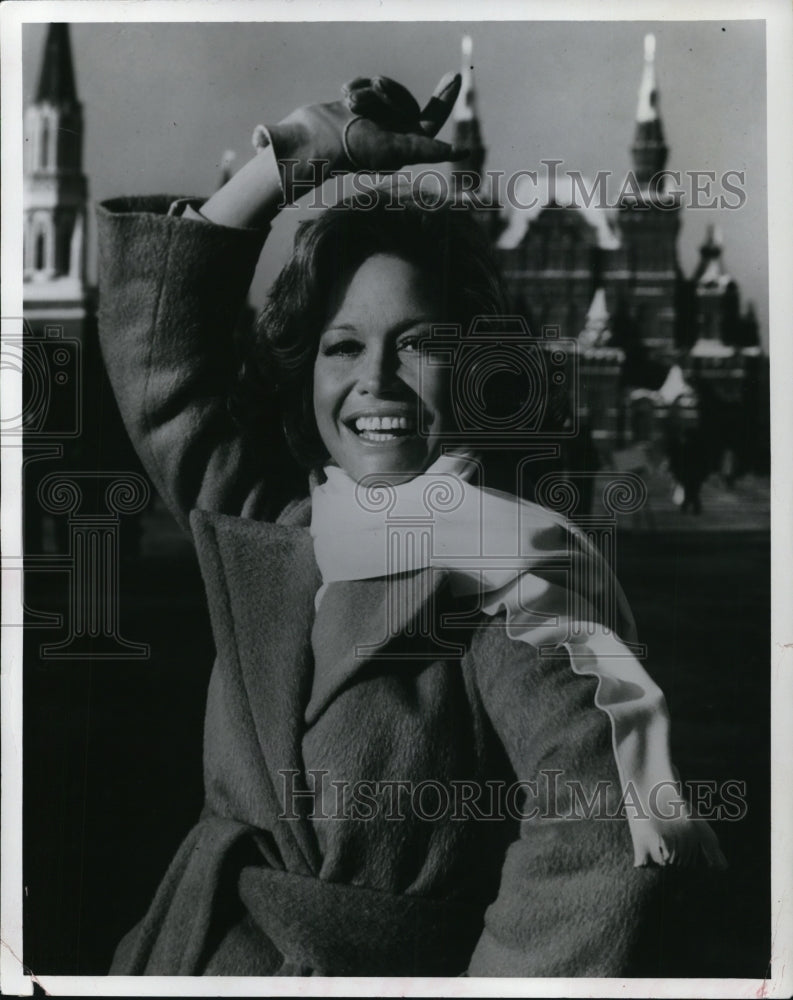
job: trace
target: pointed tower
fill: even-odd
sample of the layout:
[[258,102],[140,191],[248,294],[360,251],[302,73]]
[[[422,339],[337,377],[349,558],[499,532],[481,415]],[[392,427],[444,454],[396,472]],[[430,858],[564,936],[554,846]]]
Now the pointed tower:
[[57,306],[60,316],[53,316],[53,322],[84,308],[86,292],[86,263],[85,246],[87,182],[82,170],[83,123],[82,106],[77,97],[68,24],[49,24],[34,102],[25,111],[24,242],[25,313],[32,320],[36,313]]
[[644,37],[644,64],[640,84],[632,155],[633,167],[626,177],[619,200],[617,215],[621,247],[604,268],[604,281],[634,318],[631,342],[624,345],[629,354],[634,351],[668,364],[681,338],[678,308],[682,292],[683,280],[677,256],[677,241],[680,225],[681,200],[679,194],[665,189],[659,174],[666,164],[668,153],[659,112],[659,100],[655,64],[655,37],[649,34]]
[[699,249],[700,253],[700,259],[694,275],[694,280],[700,287],[720,287],[730,280],[725,271],[722,259],[723,247],[723,237],[719,227],[710,224],[707,226],[705,240]]
[[700,249],[700,261],[694,276],[696,303],[698,340],[692,349],[694,355],[706,355],[709,349],[717,354],[724,354],[723,347],[735,347],[740,338],[740,314],[739,295],[736,283],[726,271],[722,260],[723,242],[720,230],[709,224],[706,233],[706,238]]
[[665,142],[662,123],[659,110],[659,97],[656,78],[655,61],[655,35],[647,34],[644,40],[644,66],[639,91],[634,140],[632,150],[635,176],[644,190],[653,176],[664,169],[668,154],[668,148]]
[[469,155],[464,159],[454,163],[452,169],[452,181],[455,192],[459,195],[478,191],[482,185],[482,174],[486,152],[482,141],[473,71],[473,43],[469,34],[462,37],[462,85],[453,113],[453,141],[455,145],[462,146],[469,150]]
[[620,431],[620,409],[619,404],[625,355],[622,349],[614,343],[605,289],[601,285],[595,289],[587,314],[584,327],[578,336],[579,389],[575,401],[581,426],[586,426],[596,447],[608,454],[616,445]]
[[583,348],[605,347],[613,339],[610,330],[611,320],[607,306],[605,291],[603,287],[598,287],[594,294],[586,316],[585,326],[578,336],[579,345]]

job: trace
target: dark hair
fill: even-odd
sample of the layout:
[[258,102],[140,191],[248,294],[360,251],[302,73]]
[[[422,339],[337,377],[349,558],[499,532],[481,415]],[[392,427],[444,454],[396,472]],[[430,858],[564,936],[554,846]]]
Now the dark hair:
[[363,197],[342,202],[326,210],[318,219],[299,224],[292,257],[282,270],[255,325],[253,340],[244,349],[236,412],[240,420],[273,419],[272,401],[276,404],[290,451],[305,470],[322,463],[327,454],[316,426],[313,407],[313,370],[319,339],[355,271],[373,254],[386,253],[401,257],[418,267],[440,302],[444,321],[459,324],[464,331],[474,316],[504,314],[504,296],[500,277],[484,228],[467,207],[448,203],[431,205],[410,200],[395,202],[392,193],[376,190]]

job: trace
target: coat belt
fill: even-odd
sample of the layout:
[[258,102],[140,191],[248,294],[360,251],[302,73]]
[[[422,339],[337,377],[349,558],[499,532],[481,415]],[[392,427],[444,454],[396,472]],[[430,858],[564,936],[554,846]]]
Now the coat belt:
[[463,973],[482,929],[484,907],[458,901],[435,900],[417,896],[393,894],[351,884],[330,882],[313,877],[257,866],[243,868],[239,881],[240,897],[255,923],[293,966],[311,970],[311,974],[335,976],[448,976]]

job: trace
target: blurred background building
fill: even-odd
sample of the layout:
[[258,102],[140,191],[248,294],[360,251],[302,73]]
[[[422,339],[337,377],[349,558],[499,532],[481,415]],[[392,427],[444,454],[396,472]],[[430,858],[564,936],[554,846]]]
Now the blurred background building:
[[664,134],[655,66],[655,37],[649,33],[644,40],[644,67],[639,83],[635,130],[631,147],[634,183],[625,185],[615,207],[608,202],[605,185],[570,172],[519,179],[509,206],[493,211],[493,181],[486,170],[485,123],[478,121],[471,38],[463,39],[463,88],[454,113],[454,141],[472,150],[466,159],[452,168],[458,194],[480,208],[498,254],[512,309],[526,319],[533,335],[572,338],[577,342],[578,379],[570,398],[583,436],[591,435],[590,467],[663,467],[672,474],[674,499],[683,510],[701,511],[697,487],[715,472],[728,490],[745,474],[766,475],[770,464],[769,368],[752,303],[742,307],[738,281],[727,272],[721,235],[709,225],[694,274],[682,273],[676,242],[685,217],[680,191],[661,177],[671,153]]
[[[68,23],[49,24],[34,99],[24,112],[24,193],[23,304],[24,539],[26,556],[66,552],[69,548],[69,515],[85,518],[106,518],[105,491],[114,472],[142,474],[141,466],[128,440],[103,365],[97,337],[97,289],[87,280],[87,217],[90,209],[88,180],[83,169],[84,116],[76,84]],[[47,499],[42,483],[54,485],[52,475],[68,472],[77,474],[79,504],[68,511],[55,496]],[[127,515],[120,537],[120,555],[132,555],[138,550],[142,528],[140,513]]]
[[[524,318],[533,337],[549,334],[576,342],[577,378],[566,405],[580,432],[561,458],[564,465],[582,471],[614,468],[641,471],[682,510],[700,511],[699,487],[708,480],[720,495],[769,471],[769,369],[752,304],[742,305],[738,281],[729,274],[725,260],[729,252],[715,226],[708,227],[693,274],[682,273],[676,243],[686,215],[679,191],[656,180],[671,158],[661,115],[655,64],[655,39],[646,35],[632,147],[634,186],[626,185],[615,206],[604,202],[605,189],[583,177],[577,185],[569,170],[546,186],[517,181],[512,205],[501,205],[487,169],[486,124],[479,117],[472,38],[465,36],[462,43],[463,87],[452,118],[456,141],[470,150],[466,160],[454,165],[451,177],[459,196],[484,206],[480,215],[499,257],[512,311]],[[67,24],[49,25],[34,99],[25,112],[24,310],[31,341],[51,359],[54,337],[79,343],[82,416],[81,433],[61,440],[60,460],[75,468],[141,468],[128,446],[102,367],[96,339],[97,295],[86,279],[88,184],[82,165],[83,109],[79,100]],[[46,454],[30,434],[26,459],[28,528],[51,546],[53,530],[35,502],[36,483],[47,470]],[[54,394],[47,418],[53,427],[70,423]],[[763,486],[740,497],[741,506],[765,503]],[[222,158],[220,183],[231,176],[234,154],[228,151]],[[253,323],[254,310],[245,311],[242,325]]]

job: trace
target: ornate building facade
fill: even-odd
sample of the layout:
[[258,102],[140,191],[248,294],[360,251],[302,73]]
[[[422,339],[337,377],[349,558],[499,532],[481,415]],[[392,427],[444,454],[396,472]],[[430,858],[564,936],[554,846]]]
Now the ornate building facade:
[[[644,63],[639,87],[630,182],[624,185],[615,207],[608,205],[604,188],[571,172],[543,178],[542,171],[514,187],[514,205],[499,213],[483,210],[495,245],[512,310],[525,317],[533,336],[556,335],[577,340],[578,375],[574,403],[580,424],[592,437],[602,461],[608,463],[615,449],[641,440],[663,444],[669,433],[670,391],[679,382],[685,389],[687,422],[695,420],[707,443],[708,468],[727,466],[736,472],[768,469],[768,361],[760,346],[757,323],[751,305],[742,312],[738,284],[723,269],[721,239],[710,229],[701,249],[701,261],[692,276],[684,275],[678,258],[678,238],[685,215],[681,195],[662,181],[669,154],[661,116],[655,64],[655,38],[649,34],[644,41]],[[473,78],[472,43],[463,41],[463,88],[454,115],[455,141],[473,150],[467,160],[452,169],[457,194],[483,206],[492,203]],[[672,369],[680,370],[680,378],[668,379]]]
[[65,332],[83,338],[86,324],[93,312],[93,291],[86,282],[86,219],[88,199],[88,186],[82,163],[83,129],[83,108],[78,100],[67,24],[51,24],[48,29],[35,98],[25,111],[24,226],[24,305],[26,318],[35,328],[52,321],[62,326]]
[[[25,554],[72,551],[68,535],[71,515],[86,517],[86,512],[101,503],[101,491],[114,475],[140,480],[142,471],[125,432],[104,369],[97,336],[97,291],[87,280],[88,181],[83,170],[84,111],[78,96],[68,23],[53,23],[48,26],[34,98],[24,116],[23,343],[24,473]],[[82,499],[80,508],[67,512],[48,495],[55,476],[71,476]],[[131,517],[121,539],[126,550],[135,548],[138,529],[137,518]]]

